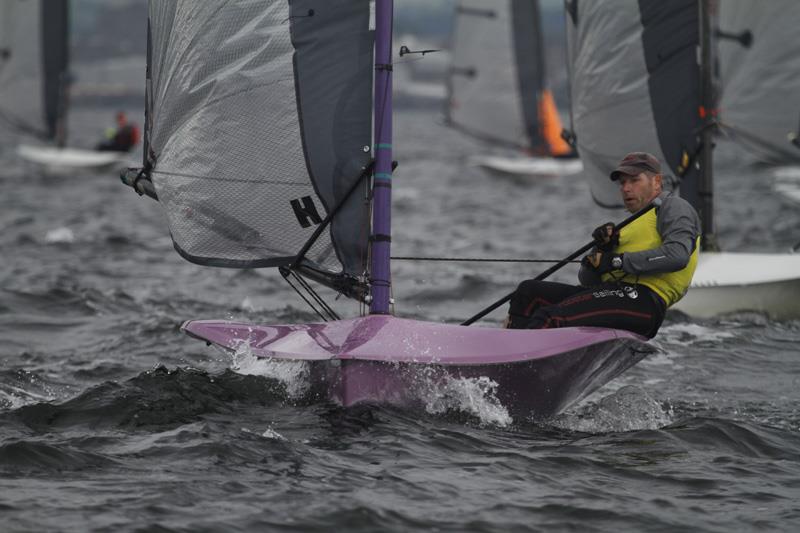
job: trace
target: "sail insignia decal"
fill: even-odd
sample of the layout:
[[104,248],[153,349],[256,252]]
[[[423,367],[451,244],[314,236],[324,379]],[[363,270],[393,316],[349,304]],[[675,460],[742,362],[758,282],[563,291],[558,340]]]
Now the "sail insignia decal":
[[689,155],[685,147],[682,151],[680,158],[680,162],[675,172],[681,177],[683,177],[689,169],[692,159]]
[[290,201],[291,206],[296,217],[299,223],[303,228],[307,228],[312,225],[319,225],[322,221],[311,196],[305,196],[299,199],[294,199]]

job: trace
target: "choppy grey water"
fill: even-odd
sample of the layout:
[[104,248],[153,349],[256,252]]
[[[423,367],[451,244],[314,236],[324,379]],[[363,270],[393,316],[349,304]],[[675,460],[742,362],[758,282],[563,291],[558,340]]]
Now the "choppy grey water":
[[[800,323],[747,314],[702,321],[672,313],[654,343],[660,351],[564,414],[543,424],[511,419],[481,390],[467,388],[433,393],[419,413],[372,405],[348,410],[302,400],[302,372],[216,351],[179,333],[178,326],[188,318],[232,318],[268,323],[315,319],[275,272],[205,268],[186,263],[173,251],[160,206],[122,186],[114,174],[41,178],[18,163],[5,142],[0,173],[0,517],[3,531],[398,531],[421,530],[456,531],[709,531],[796,530],[800,523]],[[534,180],[497,178],[467,165],[466,156],[483,150],[480,145],[440,126],[436,111],[399,112],[395,120],[396,170],[393,253],[399,255],[550,258],[563,256],[584,243],[593,225],[623,216],[592,206],[586,185],[572,177]],[[393,268],[398,315],[453,322],[466,318],[542,269],[530,265],[396,262]],[[718,166],[719,237],[729,250],[784,251],[800,240],[800,210],[771,191],[769,170],[743,166],[734,151]],[[82,109],[71,118],[74,144],[88,146],[111,118],[111,111]],[[336,309],[352,316],[357,306],[337,300]],[[567,268],[553,279],[571,281],[576,272]]]

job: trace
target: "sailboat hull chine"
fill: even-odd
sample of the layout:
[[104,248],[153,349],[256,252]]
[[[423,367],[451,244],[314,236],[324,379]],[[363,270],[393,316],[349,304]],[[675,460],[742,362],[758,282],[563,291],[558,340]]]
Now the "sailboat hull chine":
[[189,321],[182,327],[187,334],[233,351],[249,353],[256,357],[309,362],[313,391],[347,407],[361,403],[381,403],[411,407],[423,405],[434,395],[458,385],[480,382],[489,388],[492,395],[515,417],[545,417],[557,413],[623,372],[653,350],[642,338],[624,331],[601,328],[566,328],[551,330],[509,330],[449,325],[373,315],[362,318],[315,324],[264,326],[223,321]]

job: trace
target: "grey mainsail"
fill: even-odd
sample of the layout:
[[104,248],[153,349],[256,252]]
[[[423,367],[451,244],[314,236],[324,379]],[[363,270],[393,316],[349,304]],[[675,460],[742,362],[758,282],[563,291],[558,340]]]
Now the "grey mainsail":
[[524,148],[538,148],[545,143],[540,127],[539,98],[545,88],[545,67],[538,0],[462,0],[456,5],[452,46],[453,59],[448,78],[448,94],[447,117],[451,124],[477,137],[498,143]]
[[721,73],[720,123],[724,131],[728,131],[762,162],[781,163],[800,161],[800,150],[790,143],[790,134],[795,132],[800,111],[800,40],[797,35],[800,22],[800,2],[789,0],[754,1],[750,0],[723,0],[719,5],[719,27],[721,34],[718,43]]
[[[345,195],[360,178],[371,159],[373,32],[370,28],[370,2],[362,0],[282,0],[224,3],[183,0],[149,1],[149,32],[145,164],[166,213],[175,247],[186,259],[200,264],[229,267],[276,267],[290,264],[328,212],[345,200]],[[332,223],[306,254],[307,259],[326,271],[357,276],[365,272],[368,230],[367,182],[363,180],[357,191],[348,198]]]
[[0,2],[0,124],[13,130],[51,140],[56,138],[66,112],[66,89],[69,54],[68,31],[68,0],[15,0]]
[[572,129],[594,199],[598,204],[609,207],[621,205],[617,185],[609,180],[609,174],[624,154],[633,151],[649,151],[661,160],[666,174],[672,173],[680,182],[682,196],[696,205],[698,170],[693,163],[698,153],[702,119],[699,114],[701,95],[698,63],[699,13],[697,0],[606,0],[600,1],[566,0],[569,69],[570,73]]

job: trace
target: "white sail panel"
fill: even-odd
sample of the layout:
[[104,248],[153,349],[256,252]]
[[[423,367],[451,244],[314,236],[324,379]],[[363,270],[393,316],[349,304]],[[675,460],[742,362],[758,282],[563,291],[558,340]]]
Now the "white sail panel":
[[[340,202],[370,160],[371,123],[372,33],[369,28],[369,2],[363,0],[199,2],[188,0],[150,1],[150,72],[148,104],[148,155],[159,200],[165,207],[176,248],[186,258],[197,263],[233,267],[279,266],[291,262],[324,216]],[[361,274],[366,260],[367,218],[364,183],[306,256],[330,271]]]
[[[789,141],[788,134],[795,132],[800,114],[800,40],[798,34],[800,23],[800,2],[793,0],[754,1],[750,0],[722,0],[719,5],[719,28],[724,34],[718,39],[721,73],[720,122],[733,130],[734,136],[761,161],[776,163],[796,162],[800,160],[800,150]],[[749,47],[733,37],[743,37],[748,31],[750,36]]]

